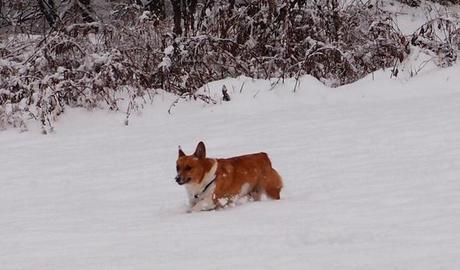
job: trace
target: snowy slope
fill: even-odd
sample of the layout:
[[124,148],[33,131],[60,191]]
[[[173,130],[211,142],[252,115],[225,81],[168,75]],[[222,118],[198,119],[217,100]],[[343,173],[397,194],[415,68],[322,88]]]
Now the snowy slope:
[[[211,84],[204,90],[217,94],[224,83],[232,96],[232,102],[208,106],[199,102],[178,103],[169,116],[167,110],[174,99],[166,94],[159,94],[153,104],[132,120],[129,127],[123,126],[123,114],[69,110],[56,125],[56,133],[45,136],[33,131],[19,134],[14,129],[0,133],[0,269],[56,270],[69,269],[399,269],[460,269],[460,263],[460,65],[451,68],[424,74],[409,80],[390,80],[387,73],[379,72],[354,84],[335,89],[326,88],[311,77],[304,77],[294,93],[294,81],[287,81],[272,88],[268,81],[253,81],[247,78],[229,79]],[[253,202],[220,211],[186,214],[186,191],[174,182],[177,145],[181,145],[186,152],[192,152],[198,140],[206,140],[209,156],[223,157],[259,151],[267,151],[286,182],[281,201]]]

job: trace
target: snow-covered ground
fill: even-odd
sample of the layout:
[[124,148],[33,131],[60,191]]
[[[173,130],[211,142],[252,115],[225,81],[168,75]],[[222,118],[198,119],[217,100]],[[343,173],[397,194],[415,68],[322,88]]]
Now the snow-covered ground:
[[[268,81],[254,81],[246,78],[230,79],[210,84],[206,89],[219,98],[219,90],[224,83],[232,96],[232,102],[209,105],[197,102],[180,102],[169,115],[167,111],[174,98],[165,93],[157,95],[153,105],[146,108],[141,115],[132,118],[128,127],[123,126],[124,115],[117,113],[68,110],[56,125],[56,133],[42,136],[37,130],[19,134],[16,129],[0,133],[0,264],[2,270],[15,269],[39,270],[86,269],[431,269],[460,269],[460,90],[460,65],[443,70],[426,72],[412,79],[388,79],[388,73],[379,72],[351,85],[331,90],[310,77],[303,77],[294,94],[294,81],[287,81],[272,88]],[[260,151],[267,151],[285,183],[281,201],[252,202],[220,211],[186,214],[186,191],[174,181],[178,144],[190,153],[200,139],[206,142],[209,156],[224,157]]]

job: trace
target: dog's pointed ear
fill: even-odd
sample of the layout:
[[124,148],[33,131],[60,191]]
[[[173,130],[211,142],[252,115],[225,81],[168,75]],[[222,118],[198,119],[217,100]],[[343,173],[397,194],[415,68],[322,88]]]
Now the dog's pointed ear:
[[182,150],[180,146],[179,147],[178,152],[178,156],[179,158],[185,156],[185,154]]
[[201,141],[200,141],[197,146],[195,151],[194,156],[198,157],[199,158],[205,158],[206,156],[206,151],[204,143]]

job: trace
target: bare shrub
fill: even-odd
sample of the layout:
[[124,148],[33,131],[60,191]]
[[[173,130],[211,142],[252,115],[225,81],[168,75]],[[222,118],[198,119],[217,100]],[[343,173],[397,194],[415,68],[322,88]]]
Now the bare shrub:
[[338,6],[338,1],[319,1],[298,3],[285,1],[275,7],[270,6],[270,1],[247,1],[233,8],[224,1],[215,1],[199,6],[197,26],[193,34],[174,40],[174,55],[171,66],[181,67],[171,72],[187,79],[183,83],[188,87],[196,88],[212,79],[218,79],[228,76],[245,75],[258,78],[280,77],[284,78],[310,74],[329,85],[336,86],[352,82],[378,69],[392,66],[406,57],[409,52],[408,43],[400,32],[396,31],[392,17],[373,5],[353,4],[344,8]]
[[438,66],[445,67],[450,66],[457,60],[458,54],[460,51],[460,22],[449,18],[439,17],[429,21],[420,27],[412,36],[411,41],[412,45],[420,47],[426,52],[434,56],[435,62]]
[[449,66],[456,60],[460,45],[460,31],[457,23],[443,17],[430,21],[419,29],[410,40],[399,32],[390,14],[369,3],[355,1],[345,6],[340,6],[337,0],[291,1],[261,1],[253,0],[239,1],[207,0],[197,2],[195,15],[188,13],[182,35],[173,32],[173,22],[169,19],[163,19],[137,5],[114,2],[104,18],[106,22],[82,22],[82,17],[60,16],[58,22],[41,37],[16,35],[0,42],[0,128],[11,126],[26,130],[26,119],[31,118],[40,122],[44,133],[51,131],[55,120],[69,107],[80,107],[88,109],[103,108],[111,110],[124,110],[127,119],[155,94],[156,89],[164,89],[186,99],[192,98],[214,103],[209,97],[197,94],[196,90],[210,81],[242,75],[258,78],[296,78],[308,73],[331,87],[353,82],[379,69],[392,67],[396,76],[398,63],[404,60],[410,52],[410,45],[419,46],[439,57],[439,66]]
[[157,69],[161,51],[157,50],[161,45],[160,34],[152,21],[139,21],[132,27],[118,25],[115,32],[115,26],[99,23],[73,24],[52,32],[43,40],[29,41],[29,46],[21,47],[16,54],[8,53],[13,49],[8,46],[2,49],[7,54],[4,60],[0,61],[0,73],[3,77],[0,81],[0,126],[12,126],[26,128],[23,119],[30,117],[41,122],[43,133],[53,130],[52,124],[67,106],[91,109],[101,107],[113,110],[121,110],[121,104],[125,104],[127,117],[151,97],[156,87],[160,87],[153,75]]

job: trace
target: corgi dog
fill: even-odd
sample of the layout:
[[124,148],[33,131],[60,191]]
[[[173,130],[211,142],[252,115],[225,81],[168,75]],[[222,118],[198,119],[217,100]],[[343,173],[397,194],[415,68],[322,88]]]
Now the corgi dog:
[[280,200],[280,192],[283,186],[282,179],[276,170],[272,167],[270,159],[266,153],[258,153],[222,159],[206,157],[206,149],[203,142],[199,142],[193,155],[186,155],[179,147],[178,158],[176,164],[177,175],[175,179],[179,185],[184,185],[187,191],[190,207],[190,212],[211,210],[224,207],[230,203],[235,202],[242,197],[247,196],[259,201],[264,193],[270,198],[276,200]]

